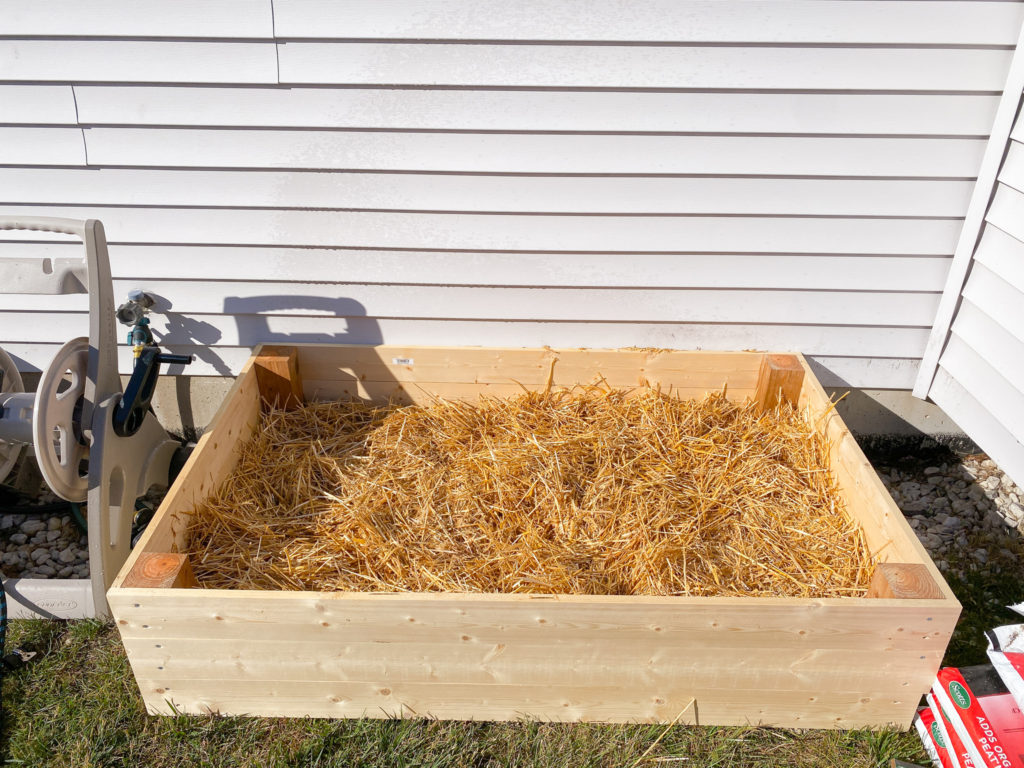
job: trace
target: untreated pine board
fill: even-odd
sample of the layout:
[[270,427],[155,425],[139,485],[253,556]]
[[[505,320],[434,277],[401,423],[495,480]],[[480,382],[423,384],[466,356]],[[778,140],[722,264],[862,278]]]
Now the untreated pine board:
[[[437,398],[475,402],[481,397],[515,397],[527,392],[543,392],[546,388],[546,382],[515,383],[495,382],[468,383],[419,381],[415,382],[318,380],[305,381],[304,390],[308,399],[322,401],[354,398],[379,405],[391,403],[403,405],[409,404],[428,405],[436,402]],[[708,394],[722,391],[722,386],[709,386],[705,387],[687,386],[672,387],[656,378],[648,383],[652,386],[662,385],[664,391],[680,398],[702,398]],[[726,394],[729,400],[741,403],[753,394],[753,389],[736,386],[729,388]]]
[[442,683],[387,685],[380,684],[307,682],[189,681],[144,679],[139,681],[146,705],[151,713],[240,714],[263,716],[363,717],[376,718],[415,717],[466,719],[467,713],[480,720],[512,720],[535,719],[572,722],[659,722],[702,723],[749,725],[753,724],[816,728],[850,728],[884,724],[910,725],[907,700],[865,696],[863,691],[831,691],[812,696],[805,692],[783,692],[746,688],[718,691],[689,688],[684,684],[666,691],[623,691],[615,686],[596,685],[552,690],[546,687],[449,685]]
[[[600,216],[371,212],[286,211],[37,206],[0,205],[0,214],[23,216],[41,214],[101,219],[115,244],[186,244],[303,246],[414,250],[618,252],[677,253],[683,248],[692,253],[751,253],[901,255],[949,256],[960,224],[960,220],[685,216]],[[22,240],[20,233],[4,233],[0,240]],[[328,276],[344,282],[344,274]]]
[[173,485],[112,585],[114,589],[122,586],[145,552],[168,553],[179,552],[183,544],[187,523],[186,513],[217,487],[238,462],[237,443],[247,440],[255,428],[260,412],[260,399],[258,386],[250,358],[239,374],[234,384]]
[[904,599],[943,599],[943,594],[924,564],[889,563],[880,563],[876,568],[867,596],[875,598]]
[[276,48],[273,42],[204,42],[113,40],[0,39],[0,81],[42,81],[175,83],[249,83],[268,84],[277,82]]
[[754,399],[760,411],[770,411],[777,407],[781,401],[795,406],[799,399],[804,377],[804,369],[799,359],[795,355],[773,354],[765,354],[761,362],[756,383],[756,393]]
[[[200,638],[131,643],[128,648],[128,657],[139,678],[162,677],[183,680],[195,679],[372,682],[388,681],[423,683],[438,681],[464,684],[583,685],[599,679],[603,685],[664,685],[683,680],[697,688],[726,690],[745,685],[755,674],[762,688],[816,693],[822,690],[882,689],[896,682],[926,690],[935,678],[920,662],[920,650],[889,651],[841,649],[819,649],[810,653],[804,648],[766,647],[744,665],[712,648],[697,650],[667,640],[661,644],[581,643],[479,643],[472,639],[430,643],[371,643],[307,642],[292,644],[287,654],[282,654],[280,643],[256,638],[246,641]],[[928,653],[936,666],[942,660],[939,648]]]
[[859,522],[867,544],[874,557],[881,562],[924,563],[940,587],[947,600],[952,601],[953,622],[961,609],[914,532],[865,457],[849,430],[835,412],[833,404],[822,388],[822,383],[808,369],[800,395],[799,406],[809,408],[811,418],[820,425],[832,446],[829,455],[832,469],[846,502],[848,512]]
[[[959,217],[964,214],[973,183],[946,179],[827,179],[648,177],[589,177],[411,174],[384,174],[364,172],[125,169],[0,168],[0,203],[245,207],[318,208],[425,211],[553,213],[626,213],[881,216]],[[732,273],[727,266],[718,271]]]
[[418,44],[414,43],[287,42],[278,45],[281,84],[409,85],[414,86],[694,89],[880,90],[998,92],[1004,85],[1012,51],[987,49],[944,49],[707,46]]
[[340,3],[327,0],[282,0],[275,4],[276,32],[282,38],[502,40],[637,42],[823,43],[954,44],[1014,45],[1021,22],[1021,8],[1015,3],[985,2],[828,2],[717,2],[706,0],[635,0],[627,4],[613,0],[592,0],[581,15],[578,4],[568,0],[519,2],[514,15],[502,0],[445,0],[441,2],[414,0],[383,4],[372,0],[358,0]]
[[269,407],[290,410],[299,407],[304,402],[302,380],[298,365],[298,350],[294,347],[262,345],[256,353],[253,366],[261,398]]
[[944,178],[974,179],[979,167],[986,140],[977,138],[892,138],[858,137],[598,135],[395,132],[249,129],[242,131],[199,129],[86,127],[84,131],[91,165],[238,168],[326,169],[484,173],[591,174],[765,175]]
[[[932,680],[960,609],[904,520],[891,519],[893,505],[838,418],[832,418],[834,450],[847,470],[846,494],[861,492],[860,522],[879,529],[893,552],[900,550],[900,562],[925,566],[941,590],[938,599],[844,598],[715,598],[304,592],[112,588],[109,599],[147,705],[154,711],[185,710],[358,717],[366,712],[446,717],[520,718],[531,713],[548,719],[671,720],[693,703],[709,722],[775,722],[792,726],[855,726],[909,720],[918,698]],[[669,367],[693,355],[649,350],[499,350],[315,347],[299,346],[299,368],[305,374],[315,356],[357,378],[357,368],[346,369],[344,357],[370,365],[393,352],[466,373],[460,386],[472,386],[487,367],[506,356],[527,367],[557,358],[583,375],[616,359],[649,368],[662,361]],[[164,553],[180,543],[187,500],[172,490],[174,515],[161,508],[139,550]],[[763,356],[757,353],[732,353],[694,365],[698,370],[743,371],[752,378]],[[218,457],[216,442],[200,445],[214,460],[186,468],[186,473],[202,467],[204,494],[231,471],[231,462]],[[237,386],[251,388],[249,396],[224,423],[235,426],[259,406],[251,364]],[[808,372],[801,402],[821,417],[829,406],[826,397]],[[287,661],[274,665],[271,648],[282,643],[293,650]],[[716,664],[736,656],[752,660],[715,674]],[[225,433],[216,424],[207,436],[216,440]],[[405,358],[391,366],[416,366]]]
[[131,87],[84,85],[75,88],[80,121],[92,125],[213,126],[534,131],[613,131],[719,133],[857,134],[935,136],[985,136],[990,131],[999,97],[988,94],[883,94],[636,92],[613,91],[585,92],[426,90],[374,88],[228,87],[137,86]]
[[386,376],[421,373],[432,375],[430,380],[472,383],[505,373],[527,375],[577,377],[575,383],[587,383],[596,375],[635,379],[652,373],[678,376],[680,382],[720,381],[727,377],[740,376],[748,387],[754,385],[762,354],[747,352],[715,352],[648,349],[575,348],[561,349],[556,348],[528,349],[490,346],[483,348],[441,346],[383,345],[373,346],[304,344],[295,347],[303,374],[315,378],[329,378],[333,375],[346,380],[352,373],[369,380],[382,380]]
[[142,552],[123,581],[123,586],[135,588],[188,588],[198,586],[187,555],[175,553]]
[[[794,645],[812,651],[819,648],[897,650],[938,647],[948,641],[960,609],[954,599],[901,601],[861,598],[833,599],[518,595],[423,593],[370,593],[227,590],[170,591],[121,588],[108,597],[117,607],[117,623],[123,638],[157,642],[162,638],[250,638],[257,627],[263,640],[363,642],[450,642],[467,635],[481,642],[570,642],[678,643],[684,647],[746,649]],[[921,562],[928,556],[910,551],[906,560]],[[164,529],[169,519],[163,516],[155,525]]]
[[238,38],[274,37],[270,0],[218,0],[215,4],[202,0],[176,0],[170,3],[159,0],[106,0],[98,4],[84,4],[75,0],[49,0],[45,5],[29,0],[8,0],[4,6],[3,35],[24,36],[180,37],[193,38],[207,37]]

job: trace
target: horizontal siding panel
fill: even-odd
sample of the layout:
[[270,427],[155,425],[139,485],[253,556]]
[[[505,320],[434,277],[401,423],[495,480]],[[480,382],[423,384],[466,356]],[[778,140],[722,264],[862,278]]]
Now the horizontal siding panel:
[[432,171],[473,173],[755,175],[954,178],[972,179],[977,172],[986,141],[973,139],[847,138],[450,134],[378,132],[98,128],[85,129],[90,164],[104,166],[207,167]]
[[937,371],[929,395],[958,425],[969,425],[971,436],[979,445],[1001,468],[1014,478],[1024,477],[1024,445],[1004,425],[1002,418],[994,415],[982,406],[975,398],[945,370],[940,366]]
[[580,88],[894,90],[998,92],[1002,89],[1011,53],[1004,50],[966,49],[903,49],[795,47],[742,47],[486,45],[371,43],[298,43],[279,44],[280,82],[286,84],[320,84]]
[[[322,246],[416,250],[457,250],[619,252],[830,253],[898,255],[951,255],[961,222],[953,220],[665,216],[604,216],[465,214],[174,209],[9,206],[0,210],[0,215],[50,215],[103,220],[109,242],[131,244],[160,243],[236,245]],[[30,233],[1,233],[0,240],[55,239],[50,236],[30,237]]]
[[273,38],[273,23],[270,0],[173,0],[102,0],[85,3],[75,0],[48,0],[44,3],[36,0],[6,0],[3,7],[4,18],[0,31],[4,36],[35,36],[170,37]]
[[[918,360],[860,357],[841,357],[811,356],[808,360],[820,382],[827,387],[844,388],[849,387],[883,389],[907,389],[915,374]],[[235,376],[252,354],[251,347],[221,347],[211,348],[204,345],[168,345],[167,350],[176,354],[191,354],[197,357],[191,366],[168,366],[166,373],[205,376]],[[26,344],[15,343],[4,347],[22,371],[31,372],[45,369],[61,345],[40,343]],[[131,372],[133,361],[130,347],[122,346],[118,349],[119,369],[125,376]],[[594,345],[602,344],[599,338]]]
[[81,128],[50,128],[0,127],[0,164],[65,165],[84,165],[86,161]]
[[980,307],[984,307],[986,314],[999,324],[1017,339],[1024,342],[1024,315],[1021,311],[1021,291],[1002,279],[983,265],[975,262],[962,292],[963,297]]
[[996,191],[985,219],[1006,233],[1018,240],[1024,242],[1024,195],[1003,183],[998,183],[996,187]]
[[1012,383],[1006,379],[1000,367],[991,365],[954,333],[950,335],[940,360],[940,366],[969,391],[981,406],[991,413],[999,414],[1002,425],[1013,434],[1024,435],[1024,382]]
[[277,83],[275,43],[225,42],[192,42],[101,40],[0,40],[0,80],[17,81],[232,83]]
[[1018,339],[986,314],[984,306],[980,307],[965,299],[961,304],[952,325],[952,332],[994,369],[998,371],[1020,391],[1024,393],[1024,341]]
[[158,86],[79,86],[75,91],[82,124],[152,125],[454,130],[722,133],[875,134],[963,136],[986,136],[991,127],[999,97],[980,94],[950,95],[919,94],[915,95],[854,94],[481,91],[344,88],[249,88]]
[[0,204],[38,203],[43,204],[142,205],[305,208],[562,213],[648,213],[963,217],[974,183],[948,180],[862,180],[836,179],[493,176],[303,172],[101,169],[0,169]]
[[[245,279],[288,282],[325,269],[349,282],[360,283],[431,285],[457,285],[586,287],[727,288],[760,289],[942,291],[949,264],[949,257],[884,257],[717,254],[628,254],[484,253],[222,247],[214,246],[143,246],[115,245],[109,246],[112,274],[125,278],[237,280],[243,263]],[[83,249],[75,244],[0,243],[0,258],[79,259]]]
[[[931,293],[874,292],[650,289],[512,288],[342,284],[334,283],[284,283],[177,281],[144,279],[114,279],[115,296],[124,296],[131,289],[142,288],[158,299],[154,312],[294,315],[299,316],[350,316],[500,320],[712,323],[831,324],[840,316],[846,325],[877,325],[883,317],[889,326],[927,327],[933,317],[939,296]],[[44,306],[57,311],[82,311],[88,307],[88,296],[46,296]],[[4,306],[11,310],[40,309],[40,296],[12,294],[5,296]]]
[[1024,243],[990,224],[985,228],[974,258],[976,262],[983,265],[1011,285],[1017,286],[1024,293]]
[[14,124],[21,123],[36,124],[77,125],[77,119],[74,95],[71,87],[66,85],[0,85],[0,123]]
[[903,43],[1015,45],[1022,18],[1020,4],[997,2],[813,2],[765,0],[731,3],[702,0],[569,0],[516,2],[514,12],[504,0],[404,0],[385,2],[378,0],[276,0],[274,9],[277,34],[283,38],[426,39],[718,42]]
[[[564,322],[407,319],[359,316],[285,316],[158,313],[151,316],[154,333],[164,345],[197,344],[250,347],[263,342],[376,344],[398,339],[402,344],[529,347],[543,346],[564,347],[589,346],[726,349],[766,349],[797,350],[814,355],[913,358],[921,355],[927,336],[927,328],[904,328],[750,324]],[[0,312],[0,327],[4,328],[6,343],[57,342],[76,333],[87,334],[87,313],[57,313],[45,311]]]
[[1024,144],[1018,141],[1010,141],[1006,156],[998,175],[998,179],[1002,184],[1024,194]]

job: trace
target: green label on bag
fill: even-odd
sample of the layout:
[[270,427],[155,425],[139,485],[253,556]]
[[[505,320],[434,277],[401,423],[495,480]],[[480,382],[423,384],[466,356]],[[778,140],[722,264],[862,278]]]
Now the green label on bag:
[[932,736],[936,744],[941,748],[945,749],[946,746],[942,738],[942,734],[938,727],[938,723],[934,721],[931,725],[931,730]]
[[971,706],[971,698],[966,688],[959,683],[954,681],[949,684],[948,688],[952,701],[960,708],[966,710]]

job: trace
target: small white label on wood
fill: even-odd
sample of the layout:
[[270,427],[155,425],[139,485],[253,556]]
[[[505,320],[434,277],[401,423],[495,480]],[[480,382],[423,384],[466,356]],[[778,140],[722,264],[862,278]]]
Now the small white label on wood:
[[414,358],[402,358],[396,357],[392,359],[392,365],[401,365],[410,366],[414,365]]

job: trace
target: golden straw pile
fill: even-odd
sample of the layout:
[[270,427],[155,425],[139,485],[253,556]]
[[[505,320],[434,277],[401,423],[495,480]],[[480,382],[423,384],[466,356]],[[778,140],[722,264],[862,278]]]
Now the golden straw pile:
[[845,510],[827,467],[827,442],[788,404],[761,417],[752,404],[736,405],[719,394],[683,401],[652,390],[624,393],[597,386],[479,402],[438,401],[427,406],[375,407],[353,402],[314,403],[292,411],[266,413],[253,439],[242,447],[239,465],[215,496],[195,510],[190,520],[191,559],[201,585],[212,588],[655,595],[845,596],[864,594],[873,568],[861,532]]

